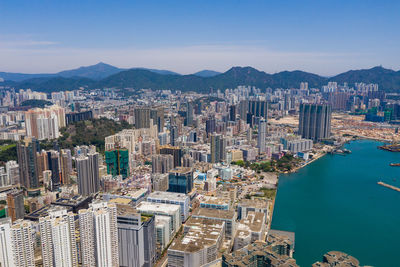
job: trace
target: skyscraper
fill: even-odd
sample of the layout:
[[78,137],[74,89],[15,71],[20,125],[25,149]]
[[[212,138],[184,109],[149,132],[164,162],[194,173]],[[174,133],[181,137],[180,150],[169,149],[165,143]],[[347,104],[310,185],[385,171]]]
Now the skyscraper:
[[6,164],[6,170],[8,178],[12,185],[17,185],[19,182],[20,184],[19,166],[16,161],[8,161]]
[[152,173],[168,173],[170,170],[174,168],[174,159],[173,155],[171,155],[167,154],[169,155],[153,155],[152,158]]
[[268,105],[267,101],[257,100],[250,100],[248,104],[248,114],[250,114],[256,117],[262,117],[265,119],[267,119],[268,111]]
[[187,102],[186,120],[186,125],[188,126],[192,126],[193,124],[193,102]]
[[[36,155],[36,152],[39,152],[39,142],[35,139],[31,139],[27,138],[24,143],[17,143],[17,153],[19,166],[20,180],[22,186],[28,189],[37,189],[39,186],[38,167]],[[36,192],[32,192],[33,194]]]
[[150,119],[152,119],[154,125],[157,125],[157,129],[159,133],[162,132],[163,132],[164,126],[164,108],[162,107],[157,107],[150,110]]
[[78,190],[80,195],[86,196],[98,192],[100,188],[99,177],[99,155],[96,151],[96,153],[88,153],[86,157],[81,156],[76,159],[76,165],[78,180]]
[[150,128],[150,109],[148,108],[135,108],[134,112],[135,122],[135,128],[137,129],[146,128]]
[[180,167],[173,170],[169,173],[169,179],[168,177],[169,185],[168,192],[171,192],[182,193],[186,194],[191,192],[193,188],[193,172],[191,168],[184,167]]
[[226,141],[223,137],[222,135],[216,134],[212,134],[211,137],[210,149],[211,151],[211,163],[217,163],[222,161],[226,159]]
[[24,267],[35,266],[34,249],[34,232],[32,224],[30,221],[18,220],[11,227],[11,246],[13,253],[14,262],[16,267]]
[[95,202],[90,205],[88,209],[83,209],[79,211],[80,238],[81,242],[82,266],[89,267],[95,266],[106,267],[118,267],[119,265],[117,218],[117,209],[115,205],[104,202]]
[[39,225],[41,242],[43,265],[45,267],[58,266],[62,267],[73,266],[78,266],[77,250],[76,246],[75,227],[75,215],[71,212],[69,212],[65,209],[56,210],[50,211],[48,216],[39,218]]
[[214,118],[210,118],[206,120],[206,130],[207,136],[210,136],[210,134],[215,133],[216,129],[216,120]]
[[231,121],[235,121],[236,119],[237,109],[235,105],[231,105],[229,108],[229,120]]
[[51,179],[51,191],[57,191],[61,184],[60,179],[60,175],[59,156],[59,152],[53,150],[47,152],[48,160],[48,167],[52,174]]
[[160,147],[160,154],[168,154],[173,155],[174,159],[174,168],[175,168],[182,165],[182,151],[179,147],[175,147],[166,145],[167,146],[164,146]]
[[117,205],[118,241],[120,266],[133,267],[139,266],[150,267],[154,265],[156,253],[155,230],[155,216],[150,214],[142,215],[137,212],[131,205]]
[[64,185],[70,184],[70,174],[72,170],[72,162],[71,151],[68,149],[62,149],[61,152],[61,156],[60,160],[61,166],[61,170],[62,184],[66,184]]
[[24,199],[24,197],[23,190],[13,189],[15,190],[13,190],[7,194],[7,198],[8,212],[9,216],[12,220],[12,222],[13,222],[19,219],[23,219],[25,214]]
[[315,141],[320,141],[329,138],[331,133],[331,108],[329,105],[311,104],[303,104],[300,106],[299,121],[299,133],[302,137],[307,139],[311,139]]
[[170,142],[171,146],[176,146],[176,141],[179,136],[178,129],[179,128],[175,125],[172,125],[170,128]]
[[258,133],[257,146],[259,149],[259,153],[265,153],[266,151],[266,136],[267,124],[265,120],[263,119],[262,118],[259,122],[258,127]]
[[10,218],[4,218],[0,220],[0,266],[5,267],[12,267],[16,266],[14,261],[13,248],[12,250],[11,227],[11,222]]

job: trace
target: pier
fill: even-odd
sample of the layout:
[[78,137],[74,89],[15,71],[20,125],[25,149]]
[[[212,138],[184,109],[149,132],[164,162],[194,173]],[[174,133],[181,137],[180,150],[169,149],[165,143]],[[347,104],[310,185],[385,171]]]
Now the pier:
[[381,181],[380,181],[376,184],[378,184],[385,187],[389,188],[396,191],[400,192],[400,188],[398,188],[398,187],[387,184]]

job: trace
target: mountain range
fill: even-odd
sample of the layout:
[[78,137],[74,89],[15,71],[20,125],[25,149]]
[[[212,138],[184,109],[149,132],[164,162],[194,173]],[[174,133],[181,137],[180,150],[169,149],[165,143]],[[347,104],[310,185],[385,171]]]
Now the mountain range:
[[284,71],[273,74],[269,74],[251,67],[234,67],[223,73],[207,70],[188,75],[182,75],[166,70],[147,69],[143,68],[122,69],[103,63],[99,63],[95,65],[61,72],[54,74],[31,74],[9,73],[0,72],[0,78],[6,80],[1,85],[11,86],[20,89],[29,88],[33,90],[47,92],[78,89],[79,88],[131,88],[135,89],[148,88],[156,90],[161,89],[166,89],[187,91],[208,92],[213,89],[235,88],[240,85],[255,86],[262,89],[269,88],[299,88],[300,82],[308,82],[310,88],[319,88],[332,80],[341,84],[347,81],[351,87],[357,82],[372,83],[378,83],[381,90],[390,91],[400,90],[400,72],[384,68],[380,66],[369,69],[347,71],[332,77],[325,77],[315,74],[302,71]]

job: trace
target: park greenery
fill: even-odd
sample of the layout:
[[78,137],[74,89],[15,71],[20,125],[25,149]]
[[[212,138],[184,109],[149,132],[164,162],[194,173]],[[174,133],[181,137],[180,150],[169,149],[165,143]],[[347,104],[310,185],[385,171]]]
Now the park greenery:
[[0,162],[6,162],[12,160],[17,160],[17,154],[16,143],[15,141],[7,140],[0,140]]
[[237,165],[257,172],[257,173],[266,172],[286,172],[290,171],[296,166],[299,164],[300,160],[301,159],[297,158],[290,154],[285,154],[281,159],[277,160],[266,161],[260,162],[253,162],[240,160],[238,161],[232,162],[233,165]]
[[[64,148],[73,149],[73,147],[80,145],[95,145],[100,153],[104,153],[105,147],[105,137],[115,134],[124,129],[132,128],[132,125],[131,125],[125,121],[119,122],[110,119],[104,118],[94,119],[72,123],[60,129],[61,136],[56,140],[60,148]],[[54,141],[47,141],[41,143],[41,148],[46,149],[51,149],[54,145]]]

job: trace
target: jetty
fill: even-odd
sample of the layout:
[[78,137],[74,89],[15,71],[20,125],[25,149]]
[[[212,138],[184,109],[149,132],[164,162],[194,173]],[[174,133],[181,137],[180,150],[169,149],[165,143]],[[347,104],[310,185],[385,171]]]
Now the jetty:
[[386,150],[392,152],[400,152],[400,144],[392,144],[388,145],[378,146],[378,148],[382,150]]
[[380,180],[377,184],[391,189],[396,191],[400,192],[400,188],[398,187],[387,184],[381,181]]

